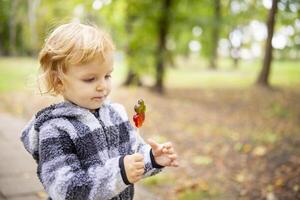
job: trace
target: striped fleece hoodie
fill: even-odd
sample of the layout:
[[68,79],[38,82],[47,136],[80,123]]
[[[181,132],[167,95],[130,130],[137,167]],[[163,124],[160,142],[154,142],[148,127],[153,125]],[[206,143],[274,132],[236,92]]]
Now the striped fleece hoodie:
[[[134,186],[128,182],[126,175],[123,161],[125,155],[134,154],[133,147],[135,143],[135,130],[131,125],[123,105],[106,102],[94,113],[69,102],[64,102],[52,105],[38,112],[23,130],[21,139],[25,148],[33,157],[37,163],[37,174],[42,184],[49,195],[49,199],[58,200],[105,200],[109,199],[118,200],[122,200],[133,199],[134,191]],[[150,146],[145,143],[141,137],[138,141],[138,152],[144,155],[145,167],[145,172],[144,177],[153,175],[161,171],[160,167],[155,161]]]

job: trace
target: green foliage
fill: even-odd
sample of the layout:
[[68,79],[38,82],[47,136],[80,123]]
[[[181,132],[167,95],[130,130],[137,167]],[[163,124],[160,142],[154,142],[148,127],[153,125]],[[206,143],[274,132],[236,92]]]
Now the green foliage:
[[213,160],[212,159],[212,158],[208,156],[199,155],[193,158],[193,162],[194,164],[203,165],[207,165],[211,164]]
[[204,190],[199,188],[200,189],[190,189],[185,191],[179,195],[179,200],[196,200],[213,199],[218,199],[218,195],[219,196],[217,192],[208,190]]
[[281,137],[279,133],[277,133],[270,131],[263,131],[259,133],[253,134],[252,139],[255,145],[256,144],[262,144],[264,145],[273,144],[280,140]]
[[[18,1],[18,6],[16,10],[12,8],[13,1],[9,0],[3,0],[0,3],[0,55],[2,51],[3,55],[7,55],[11,53],[26,53],[26,46],[24,45],[23,38],[23,33],[26,28],[24,25],[26,22],[26,18],[23,17],[26,16],[26,11],[27,7],[25,1]],[[15,24],[16,32],[16,38],[15,45],[13,48],[10,44],[11,30],[12,25]]]
[[166,174],[160,174],[157,176],[152,176],[146,179],[144,179],[142,180],[142,184],[148,186],[154,186],[168,184],[172,184],[174,181],[174,179]]
[[9,51],[9,41],[10,40],[6,39],[9,38],[9,20],[8,22],[9,14],[9,1],[7,0],[4,0],[0,1],[0,38],[6,38],[4,41],[4,39],[1,39],[0,42],[0,53],[7,54]]
[[268,113],[268,116],[273,117],[283,118],[287,118],[291,117],[292,114],[290,110],[282,105],[278,102],[275,102],[271,103]]

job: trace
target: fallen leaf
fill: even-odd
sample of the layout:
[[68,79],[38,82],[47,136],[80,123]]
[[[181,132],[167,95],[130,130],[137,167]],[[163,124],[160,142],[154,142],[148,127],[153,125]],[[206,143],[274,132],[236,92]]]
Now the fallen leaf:
[[262,156],[266,154],[266,147],[262,146],[258,146],[256,147],[255,147],[252,153],[253,155],[258,156]]
[[282,179],[281,178],[277,178],[279,179],[276,179],[275,184],[275,186],[279,187],[283,186],[284,183]]
[[274,193],[273,192],[269,192],[266,197],[266,200],[277,200],[277,199]]
[[300,191],[299,190],[299,184],[298,186],[297,184],[293,186],[293,190],[296,192]]
[[207,156],[204,156],[201,155],[197,156],[193,158],[193,162],[194,164],[203,165],[208,165],[212,163],[213,159],[211,157]]
[[243,145],[243,149],[242,147],[243,153],[249,153],[251,151],[252,147],[250,144],[247,144]]
[[235,179],[237,182],[242,183],[245,181],[245,177],[244,173],[240,172],[242,173],[236,174]]

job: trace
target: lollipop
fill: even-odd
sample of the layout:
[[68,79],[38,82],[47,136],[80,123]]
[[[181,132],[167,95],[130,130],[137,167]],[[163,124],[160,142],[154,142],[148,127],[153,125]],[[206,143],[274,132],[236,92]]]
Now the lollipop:
[[136,113],[133,117],[133,121],[134,121],[136,127],[139,128],[141,127],[145,119],[145,115],[146,107],[144,102],[141,98],[138,102],[138,105],[136,105],[135,104],[134,109]]
[[138,142],[140,137],[139,134],[139,129],[142,125],[145,119],[145,115],[146,107],[144,102],[141,98],[139,101],[138,99],[138,105],[136,105],[134,106],[135,114],[133,117],[133,120],[137,129],[135,137],[136,137],[135,147],[134,148],[136,153],[138,149]]

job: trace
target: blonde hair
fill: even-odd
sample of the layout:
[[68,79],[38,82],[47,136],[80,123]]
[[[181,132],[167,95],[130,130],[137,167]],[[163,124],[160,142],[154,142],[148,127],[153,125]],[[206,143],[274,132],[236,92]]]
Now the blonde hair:
[[[75,22],[64,24],[57,27],[48,37],[45,41],[45,43],[39,54],[40,69],[42,73],[39,77],[39,88],[41,94],[48,93],[52,95],[58,95],[60,92],[58,86],[60,82],[59,77],[63,77],[70,65],[82,64],[87,63],[97,58],[105,60],[108,52],[112,52],[114,49],[114,45],[109,35],[104,32],[94,25],[87,25]],[[41,78],[42,79],[46,92],[42,91],[40,83]]]

